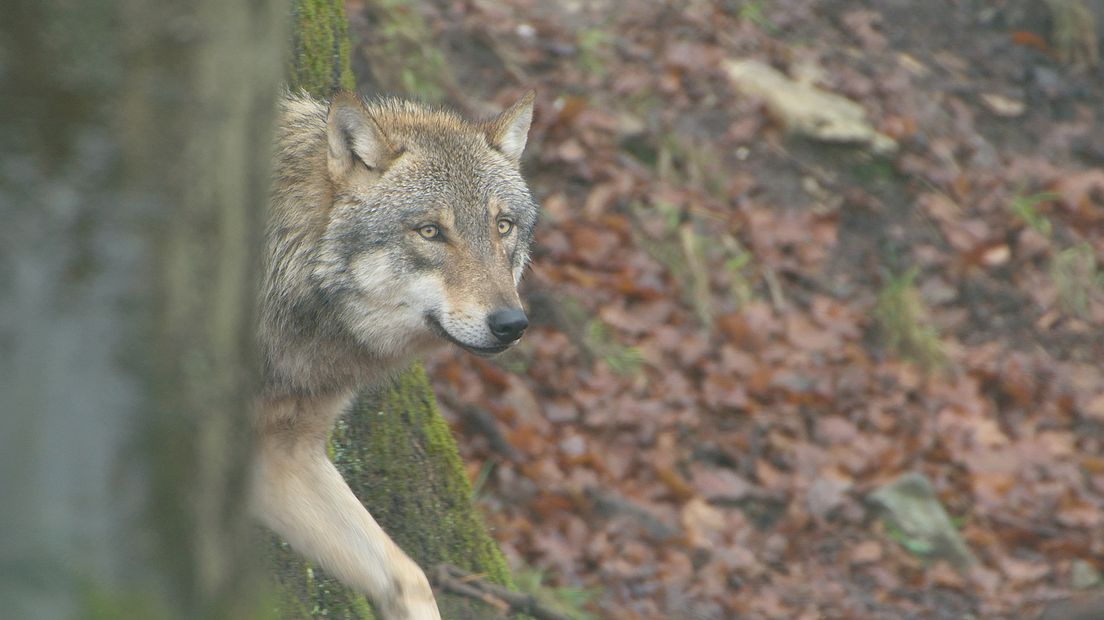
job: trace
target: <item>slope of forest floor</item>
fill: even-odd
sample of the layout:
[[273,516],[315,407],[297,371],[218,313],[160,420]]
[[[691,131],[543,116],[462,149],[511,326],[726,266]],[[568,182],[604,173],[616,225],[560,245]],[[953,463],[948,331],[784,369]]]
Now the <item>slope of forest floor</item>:
[[[1060,62],[1044,3],[871,0],[544,2],[474,0],[393,6],[435,45],[380,49],[381,21],[359,1],[348,2],[359,82],[389,91],[432,83],[443,99],[481,116],[535,87],[539,101],[524,168],[544,211],[524,289],[534,324],[518,348],[490,362],[448,350],[427,363],[444,412],[455,428],[493,534],[516,566],[530,567],[594,617],[615,619],[1034,618],[1055,602],[1099,596],[1104,542],[1104,72],[1084,61]],[[753,59],[861,105],[874,128],[897,143],[897,151],[879,156],[858,145],[828,145],[789,134],[764,103],[735,90],[726,67],[732,59]],[[917,545],[880,515],[870,494],[908,471],[925,475],[975,560],[958,568]]]

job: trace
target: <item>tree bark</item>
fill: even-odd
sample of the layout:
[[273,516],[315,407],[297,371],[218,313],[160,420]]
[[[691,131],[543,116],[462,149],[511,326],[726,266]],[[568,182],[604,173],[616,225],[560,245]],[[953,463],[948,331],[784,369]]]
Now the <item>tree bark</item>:
[[[489,535],[471,498],[471,487],[464,472],[450,429],[438,413],[432,391],[420,365],[416,365],[392,386],[361,396],[339,424],[332,438],[332,456],[351,487],[384,529],[425,570],[443,561],[485,576],[498,584],[513,586],[503,556]],[[345,18],[341,2],[334,0],[294,0],[293,53],[289,66],[290,87],[303,89],[318,97],[328,96],[335,87],[352,89]],[[372,618],[365,600],[296,556],[281,543],[275,543],[275,570],[285,595],[281,613],[286,617]],[[493,618],[495,611],[480,603],[452,595],[437,593],[443,617],[453,620]]]
[[19,0],[6,6],[0,24],[0,181],[0,444],[0,610],[12,618],[240,618],[254,615],[260,605],[250,558],[250,524],[242,505],[249,454],[247,407],[255,390],[253,303],[268,185],[271,137],[285,40],[283,2],[89,0],[79,3]]

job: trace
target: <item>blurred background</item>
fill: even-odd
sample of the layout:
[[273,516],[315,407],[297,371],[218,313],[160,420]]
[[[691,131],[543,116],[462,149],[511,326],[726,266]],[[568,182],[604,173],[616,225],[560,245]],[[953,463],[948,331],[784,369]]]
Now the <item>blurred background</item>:
[[426,364],[444,414],[456,432],[479,503],[521,581],[540,582],[579,618],[1099,618],[1104,530],[1104,83],[1100,55],[1102,4],[1094,0],[904,2],[899,0],[481,1],[349,0],[353,69],[362,92],[416,95],[486,117],[533,87],[539,97],[524,168],[544,211],[523,293],[534,324],[518,348],[491,361],[445,350]]

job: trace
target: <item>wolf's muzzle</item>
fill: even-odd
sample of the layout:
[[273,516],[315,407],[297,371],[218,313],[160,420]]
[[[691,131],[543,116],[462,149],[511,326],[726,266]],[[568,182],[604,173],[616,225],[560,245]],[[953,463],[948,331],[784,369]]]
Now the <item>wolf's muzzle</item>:
[[504,344],[511,343],[519,339],[528,325],[528,320],[524,312],[519,309],[501,309],[493,312],[487,318],[488,327],[497,340]]

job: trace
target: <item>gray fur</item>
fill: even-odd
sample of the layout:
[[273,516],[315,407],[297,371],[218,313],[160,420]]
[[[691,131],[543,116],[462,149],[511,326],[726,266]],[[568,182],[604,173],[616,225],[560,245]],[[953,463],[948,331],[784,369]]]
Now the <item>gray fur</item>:
[[[508,248],[508,272],[519,274],[525,268],[538,210],[513,160],[489,146],[484,127],[465,121],[453,113],[391,98],[366,104],[364,108],[402,152],[372,186],[340,186],[327,176],[327,106],[302,95],[291,95],[284,103],[284,122],[278,140],[275,191],[268,235],[268,261],[262,301],[261,341],[265,363],[265,387],[268,394],[321,394],[386,378],[438,341],[431,331],[394,335],[395,347],[364,340],[355,330],[357,307],[371,301],[373,291],[356,282],[352,267],[354,260],[366,254],[382,257],[394,278],[408,278],[419,272],[448,275],[450,255],[423,251],[425,242],[408,234],[420,223],[449,218],[451,241],[464,242],[469,265],[478,265],[476,272],[456,275],[455,279],[480,280],[502,276],[503,270],[494,271],[496,249],[488,209],[496,201],[514,222],[516,239]],[[495,304],[517,304],[513,281],[505,280],[498,285],[471,291],[489,298],[471,300],[490,311]],[[405,309],[398,307],[375,312],[384,321]],[[456,329],[476,332],[470,322]]]
[[[367,595],[386,620],[439,620],[434,598],[422,571],[385,535],[326,458],[325,443],[335,421],[358,390],[382,383],[427,351],[448,341],[483,355],[508,347],[520,332],[494,333],[487,322],[491,312],[521,309],[515,286],[526,264],[538,210],[517,168],[532,112],[531,94],[489,123],[470,123],[453,113],[395,99],[366,102],[341,93],[328,103],[292,94],[283,101],[260,308],[259,340],[264,362],[264,384],[254,412],[258,444],[253,503],[259,519],[329,571]],[[435,229],[443,236],[426,238]]]

